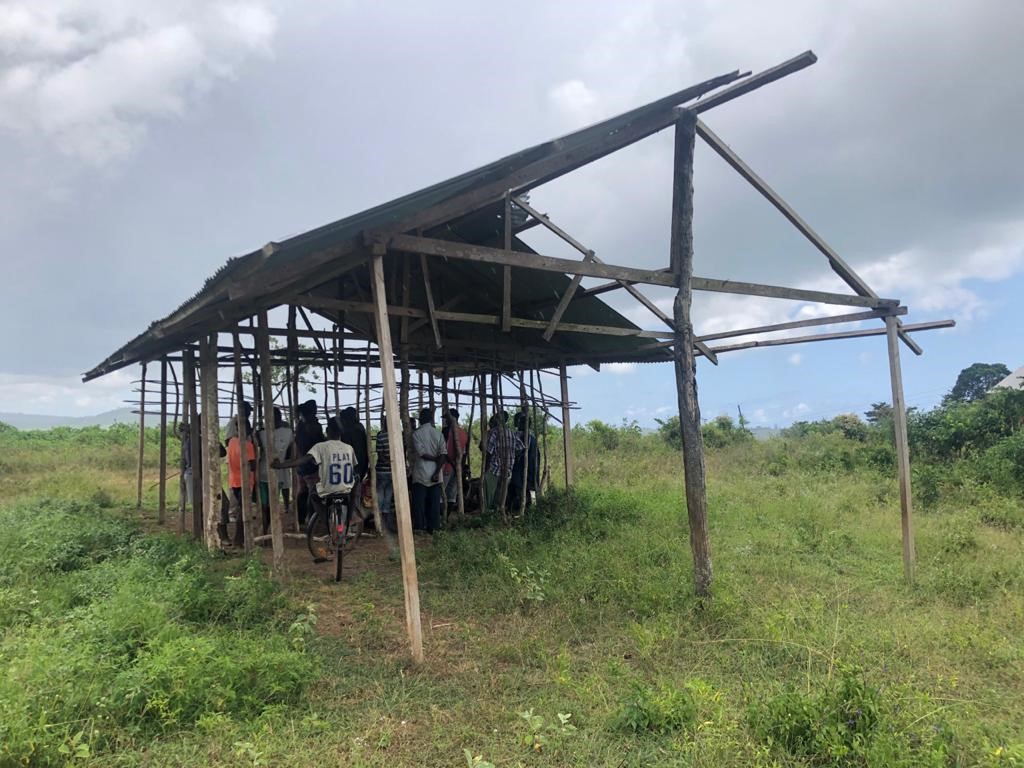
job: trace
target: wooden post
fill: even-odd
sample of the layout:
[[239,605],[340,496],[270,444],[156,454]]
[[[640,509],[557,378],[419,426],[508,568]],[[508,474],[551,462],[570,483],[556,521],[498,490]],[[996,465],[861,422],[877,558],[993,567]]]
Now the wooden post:
[[913,583],[915,578],[915,566],[916,558],[914,536],[910,469],[906,414],[900,359],[899,340],[899,327],[896,317],[885,317],[891,383],[895,438],[901,509],[903,555],[905,575],[908,582]]
[[201,464],[203,452],[200,435],[199,407],[197,401],[196,383],[195,379],[196,369],[193,349],[188,348],[183,351],[183,376],[184,392],[188,407],[189,465],[191,469],[191,484],[190,491],[192,499],[191,521],[191,531],[194,538],[200,538],[202,534],[202,505]]
[[220,549],[220,540],[218,529],[221,517],[222,501],[222,487],[220,452],[220,433],[218,397],[218,378],[217,335],[214,334],[202,340],[200,353],[201,361],[200,381],[203,400],[203,422],[202,426],[203,442],[204,518],[204,539],[209,550]]
[[493,373],[491,382],[494,411],[498,416],[498,448],[501,460],[500,465],[501,476],[500,480],[498,509],[505,523],[509,522],[510,514],[506,508],[506,504],[510,478],[511,468],[508,464],[508,453],[507,449],[508,427],[505,417],[504,400],[502,382],[502,374],[498,373]]
[[[255,545],[253,540],[256,533],[257,510],[259,503],[252,504],[252,492],[251,479],[247,456],[249,442],[255,439],[255,435],[246,435],[247,425],[243,405],[244,399],[241,346],[238,333],[233,333],[234,357],[234,377],[236,400],[238,405],[236,409],[236,423],[239,442],[241,478],[241,498],[238,525],[242,525],[244,549],[246,553],[253,553]],[[273,442],[273,419],[269,423],[264,420],[265,440],[268,451]],[[268,471],[268,492],[273,494],[277,488],[273,473]]]
[[529,453],[530,421],[523,372],[519,370],[520,408],[524,415],[523,438],[524,443],[523,456],[523,475],[521,482],[518,514],[521,516],[525,514],[526,504],[526,495],[528,491]]
[[161,365],[160,388],[161,389],[159,438],[160,436],[159,457],[160,471],[159,469],[158,524],[163,525],[165,521],[166,511],[167,463],[167,375],[168,363],[166,358],[161,358]]
[[563,443],[565,478],[565,486],[567,490],[571,488],[574,482],[571,443],[571,431],[568,389],[568,379],[565,365],[560,365],[559,371],[561,390],[561,399]]
[[[294,439],[298,427],[299,381],[300,376],[298,364],[295,358],[297,350],[296,321],[296,308],[294,304],[290,304],[288,308],[288,328],[289,334],[287,342],[290,365],[291,406],[290,417],[293,434],[292,451],[292,457],[296,455],[297,448]],[[298,516],[298,486],[299,482],[297,470],[292,469],[292,488],[290,496],[290,503],[296,532],[300,531]]]
[[[273,383],[270,353],[267,311],[261,310],[258,316],[259,332],[256,337],[260,369],[260,376],[263,393],[262,402],[263,422],[268,431],[267,443],[271,443],[272,426],[274,422],[273,407]],[[273,553],[273,569],[280,574],[284,567],[284,541],[282,512],[280,506],[280,493],[269,492],[269,501],[271,528],[271,537]],[[270,465],[273,459],[273,450],[266,450],[264,457],[268,482],[275,477],[275,470]],[[269,487],[276,491],[276,482]]]
[[391,439],[398,438],[397,444],[392,441],[390,453],[398,529],[405,602],[407,630],[413,659],[419,663],[424,661],[419,598],[409,494],[406,480],[405,439],[397,412],[399,407],[395,397],[396,387],[390,327],[387,312],[387,300],[383,274],[383,254],[375,253],[373,260],[373,296],[383,395],[387,427]]
[[[543,469],[540,473],[538,485],[538,494],[543,494],[549,480],[549,461],[547,439],[547,423],[548,416],[547,403],[543,389],[543,370],[537,370],[537,384],[541,402],[543,415],[542,422],[542,442],[540,446],[543,456]],[[532,375],[531,377],[531,389],[532,387]]]
[[143,362],[141,372],[140,398],[139,415],[139,441],[138,456],[137,479],[137,503],[136,508],[141,508],[143,491],[143,469],[145,437],[146,381],[147,363]]
[[690,315],[692,300],[691,280],[693,267],[693,161],[696,117],[688,111],[676,123],[670,254],[670,265],[679,285],[674,302],[675,342],[673,349],[682,440],[686,504],[689,522],[690,540],[694,561],[695,592],[699,596],[709,596],[712,579],[712,565],[708,529],[704,455],[696,377],[696,357],[694,353],[694,333]]
[[[481,493],[482,495],[484,487],[484,478],[487,471],[487,457],[486,448],[488,440],[489,424],[487,401],[486,374],[480,372],[479,377],[480,417],[481,444],[480,446],[481,458],[480,481]],[[486,504],[481,495],[481,510],[483,512],[486,508]]]

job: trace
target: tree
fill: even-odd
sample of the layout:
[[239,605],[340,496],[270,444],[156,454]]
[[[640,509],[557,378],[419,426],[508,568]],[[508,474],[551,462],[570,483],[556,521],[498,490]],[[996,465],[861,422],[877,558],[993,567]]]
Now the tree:
[[870,409],[863,413],[868,423],[875,425],[885,422],[893,421],[893,410],[891,405],[887,402],[876,402],[871,405]]
[[975,363],[960,372],[952,389],[944,398],[943,403],[960,402],[972,402],[982,397],[996,384],[1004,378],[1010,375],[1010,371],[1003,363],[993,364]]

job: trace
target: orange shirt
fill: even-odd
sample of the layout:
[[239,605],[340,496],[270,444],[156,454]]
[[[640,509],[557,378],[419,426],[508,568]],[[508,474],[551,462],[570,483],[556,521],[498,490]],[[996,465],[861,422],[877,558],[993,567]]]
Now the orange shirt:
[[[232,437],[227,444],[227,449],[229,484],[230,488],[242,488],[241,464],[240,459],[241,448],[237,437]],[[255,455],[254,442],[250,439],[246,439],[247,455],[248,461],[254,461],[256,457]],[[250,474],[249,489],[255,488],[255,473],[250,469]]]

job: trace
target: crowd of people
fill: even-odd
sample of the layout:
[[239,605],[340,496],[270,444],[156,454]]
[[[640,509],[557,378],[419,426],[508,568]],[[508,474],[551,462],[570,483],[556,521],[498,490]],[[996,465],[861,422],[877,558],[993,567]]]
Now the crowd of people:
[[[259,504],[263,534],[269,533],[271,493],[278,494],[286,507],[290,505],[294,485],[298,526],[305,526],[322,498],[335,493],[350,494],[353,505],[371,506],[369,479],[371,443],[354,407],[343,408],[327,420],[326,432],[320,422],[316,400],[309,400],[298,406],[294,431],[287,423],[279,408],[274,407],[274,427],[269,435],[265,427],[253,432],[250,403],[240,403],[242,419],[232,416],[219,451],[227,459],[229,494],[222,494],[218,532],[224,545],[243,546],[244,524],[241,513],[243,486],[249,489],[252,504]],[[440,429],[436,424],[434,408],[422,408],[416,418],[408,418],[407,475],[413,530],[430,535],[442,529],[449,514],[458,506],[460,477],[464,500],[477,499],[480,512],[497,513],[530,505],[538,484],[539,456],[537,440],[529,431],[527,413],[519,412],[510,427],[508,413],[502,410],[489,418],[487,435],[480,445],[484,461],[478,489],[474,488],[470,472],[468,432],[460,425],[459,411],[450,408]],[[373,442],[377,501],[383,524],[393,533],[397,531],[394,497],[395,482],[391,462],[391,445],[384,414]],[[191,460],[191,431],[182,425],[180,431],[186,503],[192,503],[194,469]],[[272,478],[268,476],[267,461],[257,459],[269,455]],[[233,539],[228,532],[229,523],[235,523]],[[248,473],[248,483],[243,484],[243,472]],[[197,424],[193,436],[199,437]]]

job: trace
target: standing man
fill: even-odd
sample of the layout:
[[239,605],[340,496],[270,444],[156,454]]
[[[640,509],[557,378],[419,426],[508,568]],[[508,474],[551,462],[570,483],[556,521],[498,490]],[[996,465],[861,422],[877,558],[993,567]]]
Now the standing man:
[[[240,512],[241,508],[242,480],[243,462],[246,466],[245,471],[249,472],[249,490],[255,499],[256,457],[253,441],[246,425],[247,431],[241,439],[237,435],[229,439],[227,445],[227,452],[229,484],[237,513],[236,525],[234,539],[234,546],[241,548],[244,544],[244,526],[249,521],[244,521]],[[228,538],[226,519],[222,516],[221,523],[218,527],[218,533],[224,541]],[[246,454],[244,463],[242,457],[242,446],[244,442]]]
[[[295,434],[296,457],[301,457],[306,455],[314,445],[322,442],[326,439],[322,428],[317,418],[317,402],[311,398],[298,406],[298,418]],[[309,501],[309,487],[302,481],[297,490],[297,505],[298,519],[300,526],[304,524],[310,512]]]
[[502,484],[510,479],[515,457],[522,449],[522,443],[519,438],[507,424],[508,414],[504,410],[493,415],[489,421],[489,429],[485,446],[486,464],[483,479],[484,483],[482,505],[489,513],[500,512]]
[[447,456],[445,441],[442,434],[434,425],[434,414],[432,409],[426,407],[420,411],[419,419],[420,425],[412,434],[413,461],[412,482],[412,500],[413,528],[432,534],[441,527],[440,511],[442,484],[442,468]]
[[381,413],[380,428],[377,434],[375,447],[376,457],[376,478],[378,502],[380,512],[384,523],[391,533],[397,533],[397,526],[395,512],[393,507],[394,497],[394,489],[390,459],[390,444],[385,414]]
[[357,410],[353,407],[348,407],[339,412],[339,419],[343,441],[352,447],[355,453],[357,483],[359,478],[366,478],[369,467],[369,460],[366,429],[360,421]]
[[516,436],[520,439],[522,447],[518,450],[513,467],[508,491],[509,506],[514,512],[519,510],[522,499],[524,466],[526,473],[526,486],[525,507],[530,507],[532,500],[532,492],[536,490],[539,471],[539,453],[536,439],[528,430],[528,413],[521,411],[515,415]]
[[[270,532],[270,492],[281,493],[285,508],[289,506],[292,472],[286,469],[274,470],[276,481],[272,492],[267,477],[266,462],[260,461],[258,466],[259,474],[259,494],[262,512],[263,534]],[[286,423],[279,408],[274,407],[275,428],[269,441],[265,429],[258,432],[258,439],[264,456],[270,454],[271,459],[282,460],[286,459],[293,440],[293,433]]]
[[[446,443],[446,461],[443,469],[445,497],[450,514],[457,506],[458,497],[457,474],[455,470],[457,463],[462,462],[462,476],[467,477],[466,463],[469,438],[468,434],[459,424],[459,414],[457,410],[449,409],[442,432]],[[453,423],[455,430],[450,429]]]

